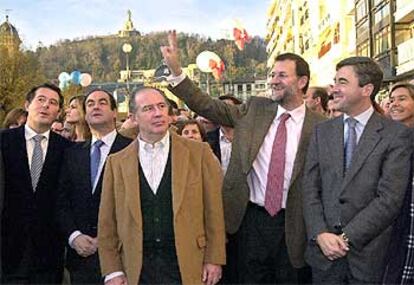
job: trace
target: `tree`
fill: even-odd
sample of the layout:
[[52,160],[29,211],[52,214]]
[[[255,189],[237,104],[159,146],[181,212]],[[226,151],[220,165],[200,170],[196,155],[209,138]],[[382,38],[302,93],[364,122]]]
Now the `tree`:
[[46,81],[46,78],[42,72],[37,57],[31,52],[23,52],[19,50],[9,50],[4,47],[0,47],[0,112],[3,113],[0,117],[0,121],[2,121],[5,114],[14,108],[23,106],[26,93],[34,86],[42,83]]

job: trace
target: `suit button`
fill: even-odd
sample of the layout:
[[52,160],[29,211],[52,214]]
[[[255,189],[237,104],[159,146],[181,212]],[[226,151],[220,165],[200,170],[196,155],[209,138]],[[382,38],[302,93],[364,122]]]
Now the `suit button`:
[[344,204],[345,202],[345,200],[343,199],[339,199],[339,203],[341,204]]
[[160,219],[157,217],[155,217],[154,220],[155,223],[159,223]]
[[161,240],[160,238],[156,238],[155,240],[158,244],[159,242],[160,244]]

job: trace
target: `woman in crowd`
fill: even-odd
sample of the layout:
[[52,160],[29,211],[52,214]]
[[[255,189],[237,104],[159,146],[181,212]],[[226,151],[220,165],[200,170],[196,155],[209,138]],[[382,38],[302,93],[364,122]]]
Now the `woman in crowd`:
[[[394,226],[393,236],[388,253],[388,259],[383,284],[414,284],[414,249],[413,245],[414,237],[414,199],[412,185],[409,186],[401,213]],[[409,83],[400,83],[395,85],[391,88],[389,97],[390,103],[389,114],[392,120],[398,121],[410,128],[413,129],[413,136],[412,140],[414,148],[414,85]]]
[[27,117],[27,111],[26,111],[22,108],[14,108],[16,109],[12,109],[6,116],[3,123],[3,128],[7,129],[11,128],[15,128],[25,124]]
[[204,129],[200,123],[196,120],[190,119],[192,120],[183,121],[179,122],[177,132],[180,135],[189,139],[190,139],[202,142],[206,141],[206,133]]
[[88,124],[85,120],[85,114],[82,105],[83,105],[84,97],[83,95],[73,96],[69,101],[69,106],[66,110],[66,122],[74,126],[75,137],[75,141],[79,142],[89,139],[91,135]]

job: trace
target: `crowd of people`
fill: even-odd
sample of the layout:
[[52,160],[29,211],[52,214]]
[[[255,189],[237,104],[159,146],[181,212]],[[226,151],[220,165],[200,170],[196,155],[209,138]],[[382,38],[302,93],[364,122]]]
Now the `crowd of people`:
[[414,222],[413,171],[414,85],[404,82],[392,86],[387,97],[379,104],[374,101],[383,84],[383,72],[375,61],[366,57],[348,57],[337,63],[334,83],[326,88],[309,85],[311,75],[309,65],[299,54],[287,53],[278,55],[269,74],[270,97],[252,97],[244,103],[230,94],[214,99],[203,91],[182,72],[175,32],[169,32],[167,45],[160,48],[171,74],[167,79],[170,91],[191,109],[180,108],[159,89],[145,86],[131,93],[128,117],[118,124],[116,100],[108,90],[96,89],[70,99],[66,108],[60,88],[47,83],[33,87],[27,94],[24,107],[7,113],[0,136],[0,271],[2,284],[62,284],[64,268],[68,270],[71,284],[363,284],[414,284]]

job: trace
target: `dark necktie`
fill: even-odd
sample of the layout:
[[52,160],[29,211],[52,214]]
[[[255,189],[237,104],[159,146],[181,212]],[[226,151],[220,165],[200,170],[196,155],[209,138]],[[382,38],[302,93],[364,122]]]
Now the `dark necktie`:
[[39,180],[43,165],[43,150],[41,146],[41,142],[45,136],[41,135],[37,135],[33,137],[34,143],[34,147],[32,157],[31,166],[31,170],[30,168],[32,183],[33,191],[36,191],[36,188]]
[[99,140],[97,140],[92,146],[91,159],[90,163],[91,175],[91,180],[92,192],[94,192],[94,187],[95,181],[97,177],[99,166],[99,165],[101,158],[101,152],[100,147],[104,144],[103,141]]
[[267,183],[265,197],[265,208],[270,215],[273,216],[277,214],[280,210],[282,206],[283,190],[284,179],[285,161],[285,157],[287,136],[287,132],[285,123],[290,116],[288,113],[285,113],[280,116],[280,121],[278,126],[276,135],[273,143],[270,163],[267,178]]
[[345,170],[347,170],[351,164],[352,158],[357,145],[357,136],[355,127],[358,122],[357,120],[351,117],[350,117],[346,119],[346,121],[348,125],[348,133],[347,140],[345,144]]

